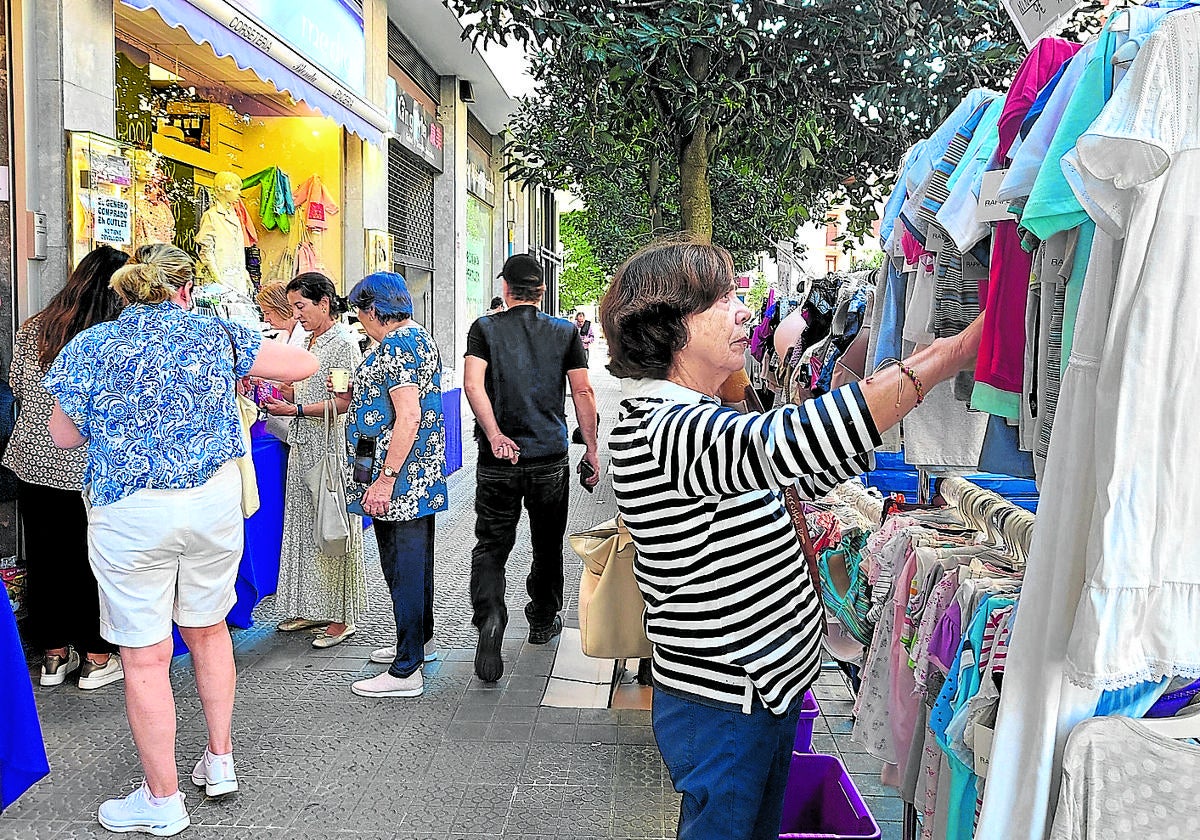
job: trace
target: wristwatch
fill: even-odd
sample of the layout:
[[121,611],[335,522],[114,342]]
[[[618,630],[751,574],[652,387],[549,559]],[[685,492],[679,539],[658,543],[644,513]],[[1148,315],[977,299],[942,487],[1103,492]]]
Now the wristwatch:
[[399,471],[385,464],[382,468],[381,471],[382,476],[391,478],[395,478],[399,475]]

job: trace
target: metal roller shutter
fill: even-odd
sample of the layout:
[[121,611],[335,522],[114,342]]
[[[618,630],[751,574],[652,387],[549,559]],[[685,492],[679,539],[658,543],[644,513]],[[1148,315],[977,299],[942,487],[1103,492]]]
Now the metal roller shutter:
[[394,238],[395,251],[394,260],[399,263],[433,270],[433,231],[434,175],[414,161],[397,141],[389,140],[389,232]]

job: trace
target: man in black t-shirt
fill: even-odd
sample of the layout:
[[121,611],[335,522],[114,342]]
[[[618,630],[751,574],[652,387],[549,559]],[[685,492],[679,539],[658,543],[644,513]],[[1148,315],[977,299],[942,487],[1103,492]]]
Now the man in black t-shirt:
[[584,460],[591,468],[589,487],[599,482],[595,396],[588,377],[587,359],[576,327],[569,321],[548,316],[537,309],[545,291],[541,266],[530,254],[509,257],[501,274],[506,311],[476,319],[469,330],[464,370],[464,388],[476,420],[475,436],[479,446],[476,501],[476,545],[473,551],[470,587],[475,623],[480,635],[475,658],[475,673],[486,682],[497,681],[504,671],[500,648],[508,616],[505,601],[505,565],[514,544],[522,503],[529,514],[533,559],[526,585],[530,600],[525,608],[531,644],[545,644],[561,632],[563,596],[563,540],[566,528],[570,473],[565,405],[567,379],[586,447]]

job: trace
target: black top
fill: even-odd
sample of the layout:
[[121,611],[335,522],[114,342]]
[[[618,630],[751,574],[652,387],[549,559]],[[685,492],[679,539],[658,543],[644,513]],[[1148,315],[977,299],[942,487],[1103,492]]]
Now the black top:
[[[506,311],[478,318],[469,329],[466,354],[486,361],[485,388],[500,430],[518,445],[522,462],[566,455],[569,446],[565,411],[567,371],[587,368],[587,360],[577,329],[573,323],[547,315],[531,305],[520,305]],[[495,464],[486,436],[476,422],[475,434],[482,462]]]

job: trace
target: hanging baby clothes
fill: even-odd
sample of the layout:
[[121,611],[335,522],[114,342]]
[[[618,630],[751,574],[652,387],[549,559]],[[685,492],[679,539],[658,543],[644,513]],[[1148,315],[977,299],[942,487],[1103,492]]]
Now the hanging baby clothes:
[[256,186],[260,186],[260,199],[259,216],[265,230],[272,230],[276,229],[285,234],[289,233],[291,226],[291,217],[296,211],[289,178],[286,173],[278,167],[273,166],[252,175],[243,180],[242,189],[247,190]]
[[297,188],[293,196],[298,215],[305,220],[306,226],[313,229],[324,230],[328,227],[327,216],[337,214],[340,208],[318,175],[313,175]]

